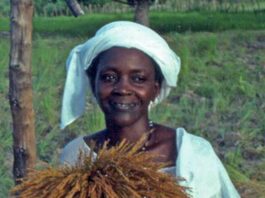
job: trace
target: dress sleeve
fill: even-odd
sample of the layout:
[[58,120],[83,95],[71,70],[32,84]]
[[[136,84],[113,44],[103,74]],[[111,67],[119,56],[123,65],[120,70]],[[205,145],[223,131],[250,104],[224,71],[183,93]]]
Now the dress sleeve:
[[83,137],[78,137],[70,142],[64,147],[60,156],[60,164],[71,165],[75,165],[78,161],[79,156],[80,152],[87,154],[90,152],[90,148],[86,145],[83,139]]
[[240,197],[234,186],[231,181],[223,165],[217,156],[212,147],[210,143],[206,140],[200,137],[187,133],[184,129],[180,128],[181,129],[177,129],[177,141],[178,155],[176,163],[176,175],[184,178],[186,180],[181,183],[181,185],[189,187],[191,189],[190,193],[193,198],[236,198]]
[[216,158],[216,162],[219,175],[219,177],[221,185],[221,191],[222,197],[227,198],[236,198],[240,197],[239,193],[238,193],[230,179],[228,174],[222,163],[215,153],[214,153]]

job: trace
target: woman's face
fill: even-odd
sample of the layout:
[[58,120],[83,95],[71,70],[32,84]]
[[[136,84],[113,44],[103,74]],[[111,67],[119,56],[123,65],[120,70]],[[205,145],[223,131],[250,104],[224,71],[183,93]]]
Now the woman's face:
[[142,120],[146,121],[148,118],[148,106],[150,101],[154,100],[159,92],[159,84],[155,79],[155,75],[154,62],[146,55],[142,52],[136,49],[130,49],[118,47],[114,47],[101,54],[98,62],[94,89],[95,95],[100,106],[105,115],[106,121],[121,127],[124,126],[128,126]]

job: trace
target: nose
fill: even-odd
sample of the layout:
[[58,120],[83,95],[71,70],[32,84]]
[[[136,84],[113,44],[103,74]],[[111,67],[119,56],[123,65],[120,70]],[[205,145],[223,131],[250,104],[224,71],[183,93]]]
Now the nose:
[[133,90],[131,85],[129,81],[130,80],[126,78],[122,78],[114,85],[113,92],[114,94],[119,95],[131,95],[133,94]]

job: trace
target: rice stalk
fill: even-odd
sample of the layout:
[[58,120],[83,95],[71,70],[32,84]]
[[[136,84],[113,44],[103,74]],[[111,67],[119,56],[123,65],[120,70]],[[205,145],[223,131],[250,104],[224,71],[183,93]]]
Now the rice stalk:
[[80,152],[79,162],[74,166],[62,166],[55,168],[50,167],[43,170],[35,170],[31,171],[21,184],[12,189],[11,194],[21,198],[31,198],[35,197],[42,198],[64,198],[62,197],[71,198],[126,198],[130,197],[139,198],[145,197],[160,198],[184,198],[189,197],[186,191],[188,189],[177,184],[179,180],[165,173],[159,172],[159,170],[167,165],[166,163],[160,163],[154,162],[154,155],[147,152],[140,151],[144,141],[143,137],[137,144],[131,144],[123,141],[118,145],[114,147],[108,148],[108,144],[106,141],[103,146],[99,151],[96,159],[92,159],[92,152],[87,156]]

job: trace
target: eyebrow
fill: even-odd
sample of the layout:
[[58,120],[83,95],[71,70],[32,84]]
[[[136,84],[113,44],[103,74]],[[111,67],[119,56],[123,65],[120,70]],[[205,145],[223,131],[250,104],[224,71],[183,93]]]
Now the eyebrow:
[[[110,70],[111,71],[119,71],[114,67],[106,65],[101,65],[104,67],[99,71],[101,72],[105,72]],[[107,67],[107,68],[106,69],[106,67]]]
[[[108,71],[112,71],[120,73],[120,70],[118,68],[111,66],[107,66],[106,64],[107,68],[102,68],[104,69],[100,70],[100,73]],[[129,72],[131,73],[149,73],[144,69],[134,69]],[[102,66],[105,67],[105,65]]]

